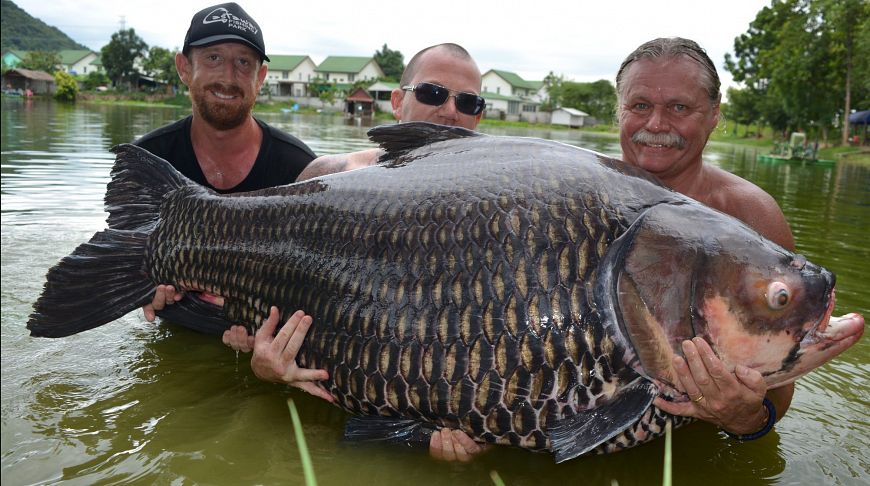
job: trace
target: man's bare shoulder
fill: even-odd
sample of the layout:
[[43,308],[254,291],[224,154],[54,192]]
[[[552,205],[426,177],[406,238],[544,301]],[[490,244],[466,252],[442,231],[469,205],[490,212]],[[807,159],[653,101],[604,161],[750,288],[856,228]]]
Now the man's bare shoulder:
[[317,158],[310,163],[296,179],[297,182],[321,176],[350,170],[369,166],[375,164],[380,154],[380,149],[370,149],[361,151],[348,153],[325,155]]
[[742,221],[769,239],[790,250],[794,248],[794,240],[787,222],[781,208],[773,197],[754,183],[719,168],[710,167],[710,185],[712,189],[708,205],[728,214]]

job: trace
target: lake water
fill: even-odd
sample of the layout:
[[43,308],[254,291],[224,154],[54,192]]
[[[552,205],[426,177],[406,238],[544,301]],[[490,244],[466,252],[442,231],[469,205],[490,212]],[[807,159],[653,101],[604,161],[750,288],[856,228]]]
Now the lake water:
[[[56,340],[29,337],[24,325],[42,286],[46,270],[105,225],[102,200],[113,159],[107,148],[128,141],[187,114],[181,110],[88,105],[64,106],[41,100],[2,100],[2,484],[302,484],[302,468],[286,402],[293,397],[299,409],[318,482],[322,485],[491,484],[490,471],[496,471],[507,485],[569,484],[604,485],[661,484],[664,440],[611,455],[576,459],[556,466],[550,456],[500,446],[467,465],[432,461],[425,450],[391,446],[346,445],[341,442],[345,412],[288,387],[264,383],[252,376],[247,355],[238,356],[217,339],[172,326],[147,323],[138,311],[98,329]],[[792,408],[771,434],[755,442],[735,443],[707,424],[692,424],[674,433],[674,484],[732,485],[867,484],[870,479],[870,385],[870,339],[866,338],[843,355],[798,381]],[[838,273],[836,315],[854,311],[870,317],[870,294],[866,279],[870,254],[870,167],[843,163],[832,167],[756,163],[756,151],[726,144],[711,144],[705,155],[706,160],[752,181],[776,197],[791,224],[800,253]],[[261,118],[303,139],[318,155],[368,148],[364,127],[328,117],[264,113]],[[567,131],[481,127],[487,133],[547,137],[618,156],[619,146],[614,137]]]

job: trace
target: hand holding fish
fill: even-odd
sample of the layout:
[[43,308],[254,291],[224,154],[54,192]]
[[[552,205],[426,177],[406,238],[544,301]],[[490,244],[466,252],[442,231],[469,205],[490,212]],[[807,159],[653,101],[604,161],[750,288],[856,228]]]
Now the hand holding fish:
[[179,301],[183,298],[184,294],[183,292],[176,292],[174,286],[170,285],[158,285],[155,291],[155,294],[151,303],[147,304],[142,307],[145,319],[150,322],[153,322],[156,318],[156,312],[162,310],[167,306]]
[[448,461],[470,462],[477,455],[489,450],[493,446],[490,444],[482,444],[475,441],[464,432],[460,430],[444,428],[433,433],[430,440],[430,456],[436,459]]
[[234,325],[223,333],[222,342],[236,351],[240,351],[246,353],[253,351],[255,342],[254,336],[248,334],[247,328],[242,325]]
[[315,382],[329,379],[328,371],[321,369],[311,369],[299,368],[295,359],[313,319],[300,310],[295,312],[287,321],[277,334],[274,334],[279,320],[278,308],[272,305],[268,318],[257,331],[255,336],[251,366],[256,376],[264,381],[286,383],[330,402],[334,402],[334,397],[324,388]]
[[[728,371],[722,362],[702,338],[697,337],[692,340],[687,340],[682,343],[682,348],[685,358],[676,355],[673,360],[673,365],[682,386],[689,398],[687,402],[670,402],[658,397],[653,404],[664,411],[676,415],[694,417],[711,423],[733,434],[747,434],[759,430],[764,424],[767,418],[766,410],[762,404],[768,386],[759,372],[741,365],[737,366],[734,373]],[[782,416],[785,410],[778,410],[778,415]]]

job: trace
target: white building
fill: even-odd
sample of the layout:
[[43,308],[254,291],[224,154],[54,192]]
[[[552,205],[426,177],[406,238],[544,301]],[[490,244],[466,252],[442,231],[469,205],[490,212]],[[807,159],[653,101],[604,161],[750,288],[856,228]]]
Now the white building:
[[329,56],[314,70],[319,76],[327,81],[340,85],[345,84],[352,84],[358,81],[363,81],[374,80],[385,77],[384,73],[373,57],[339,56]]
[[539,107],[543,99],[543,81],[526,81],[516,74],[508,71],[491,69],[482,76],[482,96],[487,100],[487,117],[500,118],[511,120],[539,121]]
[[576,128],[586,126],[589,119],[589,114],[573,108],[566,108],[562,107],[553,111],[551,117],[551,124],[556,125],[569,126],[567,127]]
[[268,62],[268,71],[265,82],[273,96],[302,98],[308,96],[308,83],[318,75],[314,72],[317,67],[313,60],[307,55],[285,55],[269,54],[271,61]]

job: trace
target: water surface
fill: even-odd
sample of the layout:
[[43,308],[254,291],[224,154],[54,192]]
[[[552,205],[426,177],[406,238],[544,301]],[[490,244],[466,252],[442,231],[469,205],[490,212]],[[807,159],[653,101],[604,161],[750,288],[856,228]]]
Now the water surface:
[[[341,441],[345,413],[304,393],[257,380],[251,372],[247,355],[238,356],[215,339],[172,326],[147,323],[138,311],[96,330],[57,340],[29,338],[24,325],[49,267],[105,226],[102,200],[113,159],[108,149],[185,115],[182,110],[88,105],[66,106],[44,101],[3,100],[2,113],[2,387],[2,484],[302,484],[302,470],[285,400],[292,397],[299,407],[319,484],[491,484],[489,473],[494,469],[510,485],[570,484],[633,485],[661,484],[663,440],[609,456],[582,458],[558,465],[547,455],[500,447],[467,465],[431,461],[424,450],[400,447],[344,445]],[[674,484],[866,484],[870,481],[868,363],[870,347],[866,339],[836,360],[799,380],[792,408],[771,434],[755,442],[735,443],[704,423],[678,429],[674,437]],[[870,232],[870,167],[846,164],[829,167],[759,164],[752,149],[712,143],[705,154],[706,160],[750,180],[775,196],[791,223],[800,253],[838,273],[837,314],[856,311],[870,316],[870,296],[864,279],[870,257],[866,237]],[[303,139],[318,155],[370,148],[363,126],[328,117],[264,113],[261,118]],[[560,130],[482,128],[487,133],[546,137],[618,156],[619,148],[615,137]]]

